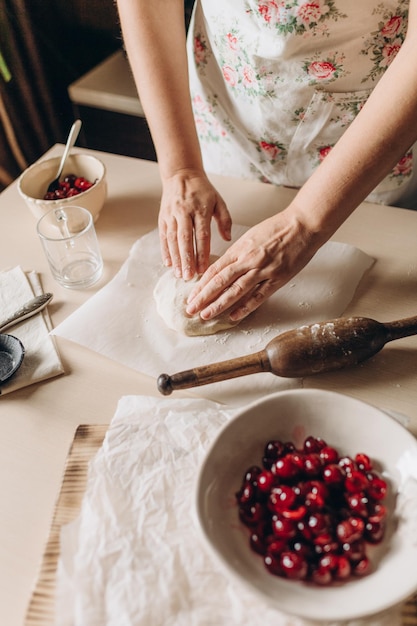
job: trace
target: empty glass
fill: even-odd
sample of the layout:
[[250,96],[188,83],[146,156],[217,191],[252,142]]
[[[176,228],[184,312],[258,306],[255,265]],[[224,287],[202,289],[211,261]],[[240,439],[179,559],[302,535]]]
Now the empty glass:
[[103,268],[103,263],[91,213],[82,207],[74,206],[54,208],[43,216],[37,224],[37,230],[53,276],[58,283],[67,288],[78,289],[89,287],[98,281],[102,274]]

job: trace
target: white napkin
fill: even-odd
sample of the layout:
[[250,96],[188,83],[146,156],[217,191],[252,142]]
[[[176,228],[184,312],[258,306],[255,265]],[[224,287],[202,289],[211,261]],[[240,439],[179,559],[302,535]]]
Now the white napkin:
[[[207,337],[185,337],[166,327],[157,312],[153,297],[153,290],[160,275],[166,270],[161,264],[158,234],[155,229],[137,241],[132,248],[128,258],[114,279],[56,328],[53,332],[87,347],[145,374],[156,377],[163,373],[171,374],[198,366],[246,355],[261,350],[278,334],[291,328],[340,316],[348,305],[363,274],[373,263],[373,259],[358,249],[345,244],[329,242],[322,247],[304,270],[288,284],[277,292],[252,315],[235,328]],[[230,404],[245,404],[267,393],[301,385],[300,380],[279,378],[269,373],[261,373],[244,378],[240,378],[207,385],[196,391],[213,400]],[[213,229],[212,254],[221,255],[228,246]],[[232,238],[236,239],[248,228],[235,225]]]
[[[0,387],[0,394],[3,395],[32,384],[60,374],[64,371],[54,340],[49,333],[52,327],[46,307],[40,313],[25,320],[5,331],[8,334],[14,335],[21,340],[25,349],[25,355],[21,366],[13,376]],[[0,273],[0,320],[5,319],[17,309],[35,296],[43,293],[38,274],[33,271],[25,273],[19,265],[11,270]]]
[[[58,564],[56,594],[56,626],[313,626],[312,622],[284,615],[250,593],[227,575],[203,542],[193,514],[196,474],[208,447],[222,425],[233,416],[234,411],[203,399],[161,399],[137,396],[121,397],[103,445],[89,466],[88,482],[79,517],[61,530],[61,555]],[[396,607],[377,616],[342,623],[351,626],[397,626],[401,625],[400,608]],[[342,622],[335,622],[331,626],[340,626]]]

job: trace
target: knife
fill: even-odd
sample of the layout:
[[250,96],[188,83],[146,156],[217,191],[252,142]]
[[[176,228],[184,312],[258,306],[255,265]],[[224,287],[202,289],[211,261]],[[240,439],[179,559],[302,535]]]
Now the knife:
[[0,332],[4,332],[5,330],[18,323],[36,314],[45,308],[54,295],[51,293],[44,293],[30,300],[16,311],[12,315],[0,322]]

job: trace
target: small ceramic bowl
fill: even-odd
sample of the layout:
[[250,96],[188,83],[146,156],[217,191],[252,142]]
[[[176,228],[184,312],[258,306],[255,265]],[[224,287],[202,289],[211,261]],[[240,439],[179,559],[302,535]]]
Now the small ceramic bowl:
[[94,184],[92,187],[72,197],[54,200],[45,200],[44,196],[50,183],[55,177],[61,160],[61,156],[35,162],[21,174],[18,180],[18,191],[35,217],[39,219],[47,212],[57,207],[73,205],[80,206],[90,211],[95,222],[103,206],[107,195],[106,170],[105,165],[97,157],[83,153],[72,153],[68,157],[60,180],[71,173],[79,177],[83,177]]
[[16,372],[22,364],[25,352],[24,347],[21,341],[13,335],[5,334],[0,334],[0,385],[10,379]]
[[[208,452],[202,465],[197,483],[196,510],[203,536],[223,567],[224,574],[235,579],[235,584],[249,587],[262,601],[284,613],[323,624],[363,618],[399,605],[417,590],[417,440],[394,418],[372,406],[350,397],[322,390],[292,390],[271,395],[243,410],[222,428]],[[308,435],[322,438],[344,455],[355,456],[359,451],[369,455],[389,485],[389,495],[384,502],[389,510],[386,532],[383,541],[368,551],[374,569],[367,575],[324,586],[308,582],[291,580],[273,575],[267,571],[262,557],[249,548],[249,529],[239,520],[235,494],[239,491],[245,471],[253,465],[260,465],[266,442],[273,438],[292,442],[298,447]]]

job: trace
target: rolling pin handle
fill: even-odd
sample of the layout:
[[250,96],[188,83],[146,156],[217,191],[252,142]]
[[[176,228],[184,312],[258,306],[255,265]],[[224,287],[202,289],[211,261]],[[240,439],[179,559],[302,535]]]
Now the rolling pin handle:
[[171,394],[173,390],[171,377],[167,374],[164,373],[159,376],[157,380],[157,387],[160,393],[164,395],[169,395]]

